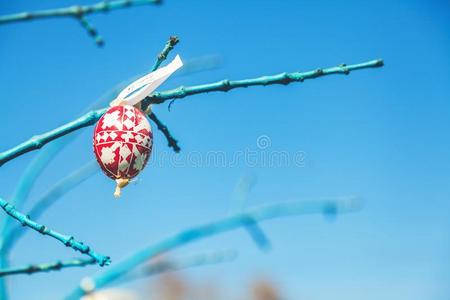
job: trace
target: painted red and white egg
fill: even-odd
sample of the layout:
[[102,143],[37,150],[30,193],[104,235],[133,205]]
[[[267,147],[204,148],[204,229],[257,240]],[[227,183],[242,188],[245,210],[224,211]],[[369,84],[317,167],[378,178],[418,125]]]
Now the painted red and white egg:
[[112,179],[130,179],[138,175],[146,165],[152,150],[153,136],[150,125],[146,117],[142,111],[130,105],[119,105],[112,107],[100,118],[95,127],[93,141],[95,155],[98,163],[105,174]]

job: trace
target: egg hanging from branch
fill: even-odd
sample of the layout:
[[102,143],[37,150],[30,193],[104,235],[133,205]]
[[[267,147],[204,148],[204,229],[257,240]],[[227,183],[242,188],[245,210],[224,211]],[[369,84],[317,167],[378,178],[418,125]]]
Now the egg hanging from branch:
[[159,69],[142,77],[126,87],[110,105],[112,105],[98,121],[94,130],[93,143],[95,156],[103,172],[109,177],[116,181],[115,197],[120,197],[121,189],[127,185],[131,179],[137,176],[143,169],[147,163],[151,154],[153,143],[153,136],[151,128],[144,112],[142,112],[140,102],[151,93],[173,73],[183,65],[178,54],[175,59],[165,67]]
[[130,179],[135,178],[145,166],[151,154],[153,137],[150,125],[143,112],[134,106],[126,105],[119,105],[112,107],[100,118],[95,127],[94,132],[94,151],[97,161],[105,175],[117,181],[118,188],[115,194],[116,197],[120,196],[120,188],[124,187]]

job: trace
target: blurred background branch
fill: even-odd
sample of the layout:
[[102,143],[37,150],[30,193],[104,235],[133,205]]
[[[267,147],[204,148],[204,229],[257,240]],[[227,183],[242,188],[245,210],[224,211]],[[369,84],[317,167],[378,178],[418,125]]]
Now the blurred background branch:
[[[251,191],[256,184],[257,180],[256,175],[242,175],[239,179],[233,191],[231,202],[233,207],[232,206],[231,212],[232,214],[241,213],[245,211],[246,204],[248,200],[248,196]],[[245,228],[255,243],[260,249],[264,251],[268,251],[271,249],[271,245],[270,241],[268,237],[262,229],[254,219],[247,219],[248,223]]]
[[123,283],[144,278],[150,276],[157,275],[162,273],[178,271],[194,267],[216,264],[234,261],[238,255],[237,251],[233,250],[222,250],[218,251],[188,255],[181,257],[174,257],[176,258],[161,256],[163,257],[156,257],[150,261],[147,265],[136,271],[129,273],[121,278],[120,283]]
[[91,292],[96,289],[100,289],[116,281],[138,266],[152,258],[195,241],[221,233],[239,228],[248,225],[248,219],[259,222],[271,219],[296,215],[313,214],[322,214],[327,215],[331,213],[336,214],[353,212],[360,209],[361,203],[353,197],[343,198],[328,200],[278,203],[255,208],[242,213],[227,217],[202,225],[192,227],[184,230],[163,240],[143,249],[111,266],[103,272],[93,276],[89,280],[91,289],[87,291],[80,286],[75,289],[66,299],[78,299],[88,292]]

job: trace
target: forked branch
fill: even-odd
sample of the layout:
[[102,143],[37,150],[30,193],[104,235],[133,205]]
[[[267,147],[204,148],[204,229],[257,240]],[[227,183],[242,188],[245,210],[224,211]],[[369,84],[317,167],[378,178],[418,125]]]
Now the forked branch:
[[86,29],[90,36],[92,36],[98,46],[102,46],[104,43],[103,39],[91,23],[87,20],[86,16],[95,13],[106,13],[113,10],[148,4],[160,4],[162,0],[114,0],[110,1],[103,1],[90,5],[77,5],[68,7],[52,9],[41,10],[30,12],[24,12],[8,15],[0,16],[0,25],[9,23],[27,21],[47,18],[70,17],[78,19],[82,27]]
[[106,13],[113,10],[148,4],[160,4],[162,0],[115,0],[111,1],[103,1],[90,5],[85,5],[81,6],[77,5],[68,7],[52,9],[40,10],[32,12],[24,12],[8,15],[0,16],[0,24],[33,20],[37,19],[61,17],[78,17],[101,12]]

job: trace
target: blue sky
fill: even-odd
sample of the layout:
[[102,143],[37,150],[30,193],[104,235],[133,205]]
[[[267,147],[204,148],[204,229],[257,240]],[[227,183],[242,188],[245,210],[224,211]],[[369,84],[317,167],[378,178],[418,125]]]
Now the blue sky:
[[[450,156],[449,119],[450,69],[449,4],[445,1],[218,1],[167,1],[163,5],[134,8],[89,17],[106,41],[105,48],[97,48],[81,27],[73,19],[51,19],[0,26],[0,60],[1,116],[5,136],[0,141],[0,149],[5,150],[36,134],[50,130],[82,114],[87,107],[119,83],[148,70],[169,36],[176,34],[182,39],[175,51],[185,60],[212,55],[221,57],[217,69],[171,78],[161,89],[228,79],[239,79],[290,71],[299,71],[384,58],[385,68],[354,72],[348,76],[331,76],[286,86],[258,87],[191,97],[175,102],[170,113],[164,104],[154,109],[180,142],[182,167],[166,162],[150,165],[140,174],[138,183],[127,188],[119,201],[112,198],[113,182],[99,173],[63,197],[42,219],[45,224],[79,238],[117,261],[133,251],[188,226],[212,220],[229,214],[233,190],[240,177],[250,174],[258,179],[249,196],[247,206],[280,201],[318,199],[330,196],[358,195],[365,200],[365,208],[356,214],[344,215],[332,223],[319,216],[291,217],[262,224],[274,246],[270,253],[261,253],[242,230],[219,236],[179,249],[176,254],[228,248],[237,249],[241,255],[234,263],[189,270],[185,273],[192,282],[214,282],[230,295],[239,294],[254,276],[266,276],[275,281],[288,299],[449,299]],[[12,299],[60,299],[77,284],[80,278],[98,271],[96,266],[55,273],[13,277],[9,282]],[[256,142],[261,135],[270,138],[269,151],[284,151],[289,154],[304,153],[304,164],[269,166],[260,163],[250,166],[243,161],[234,166],[220,167],[189,162],[188,157],[220,151],[230,156],[240,151],[259,151]],[[91,127],[86,129],[53,160],[37,183],[28,202],[28,208],[54,183],[93,157]],[[74,253],[54,241],[31,232],[14,249],[11,264],[18,265],[73,257]],[[37,152],[24,155],[1,167],[0,197],[10,197],[20,176]],[[32,3],[23,0],[0,4],[0,14],[93,2],[89,1],[41,1]],[[173,157],[162,135],[155,130],[154,158]],[[128,287],[146,291],[146,282]]]

